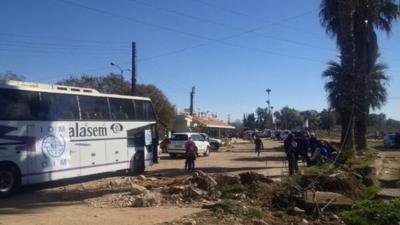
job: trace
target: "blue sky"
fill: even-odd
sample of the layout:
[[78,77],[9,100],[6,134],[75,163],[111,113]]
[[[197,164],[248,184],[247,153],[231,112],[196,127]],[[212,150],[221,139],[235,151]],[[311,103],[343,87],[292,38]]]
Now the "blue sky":
[[[25,76],[30,81],[53,83],[69,75],[93,74],[100,75],[119,71],[110,66],[110,61],[130,69],[131,51],[131,42],[136,41],[138,60],[138,82],[157,85],[179,109],[187,108],[189,104],[189,93],[192,86],[196,86],[195,109],[207,110],[218,113],[219,117],[226,120],[228,114],[234,119],[241,119],[244,113],[252,112],[259,106],[266,107],[266,87],[271,89],[271,102],[275,109],[279,109],[286,105],[300,110],[313,109],[320,110],[327,107],[326,94],[323,87],[325,80],[321,78],[321,73],[326,67],[326,62],[337,58],[337,52],[334,40],[327,36],[319,22],[318,9],[320,0],[296,1],[254,0],[117,0],[113,1],[101,0],[1,0],[0,5],[0,73],[11,71]],[[390,117],[400,120],[399,106],[400,102],[400,21],[393,25],[393,33],[389,36],[379,33],[382,61],[388,64],[390,68],[387,72],[391,77],[388,103],[380,110]],[[130,75],[127,71],[124,78],[129,79]]]

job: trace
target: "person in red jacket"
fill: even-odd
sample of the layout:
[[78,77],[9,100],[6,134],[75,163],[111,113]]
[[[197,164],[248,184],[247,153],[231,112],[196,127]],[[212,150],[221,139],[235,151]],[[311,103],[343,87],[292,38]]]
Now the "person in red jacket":
[[185,169],[191,170],[195,170],[195,162],[196,158],[198,155],[198,149],[195,143],[196,142],[193,142],[191,137],[189,137],[189,139],[185,144],[186,160],[185,165]]

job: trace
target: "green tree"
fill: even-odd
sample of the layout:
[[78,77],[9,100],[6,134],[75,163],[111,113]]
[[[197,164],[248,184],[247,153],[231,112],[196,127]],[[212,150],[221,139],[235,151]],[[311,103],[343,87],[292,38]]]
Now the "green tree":
[[[371,96],[371,89],[374,89],[373,85],[381,83],[387,80],[385,75],[379,82],[374,75],[377,72],[378,46],[375,29],[380,29],[390,34],[392,22],[399,17],[400,12],[393,0],[322,0],[320,15],[322,25],[325,26],[326,30],[331,36],[336,37],[336,41],[340,52],[340,64],[343,76],[341,80],[330,84],[345,85],[348,93],[342,96],[342,107],[337,109],[340,113],[342,128],[342,143],[345,143],[346,148],[353,149],[354,143],[353,127],[355,124],[355,130],[357,149],[365,149],[367,144],[366,139],[366,132],[369,110],[374,105],[384,103],[383,98],[378,103]],[[328,70],[332,69],[332,64],[330,64]],[[380,93],[373,93],[377,97]]]
[[337,118],[336,113],[334,110],[330,110],[324,109],[319,113],[319,128],[325,130],[332,130],[336,125]]
[[19,75],[11,71],[7,71],[4,73],[0,73],[0,80],[7,80],[5,81],[11,80],[24,81],[25,79],[25,77],[21,75]]
[[256,110],[257,120],[256,118],[257,129],[262,130],[266,128],[267,118],[268,118],[267,115],[268,114],[266,109],[259,107]]
[[[350,88],[347,82],[348,78],[342,66],[339,63],[331,61],[329,65],[328,69],[323,72],[323,77],[327,78],[328,82],[324,85],[328,93],[328,100],[333,108],[335,108],[340,114],[340,118],[346,118],[346,113],[348,112],[346,109],[348,102],[346,99],[353,99],[349,96],[348,88]],[[369,108],[375,109],[379,109],[386,100],[387,94],[385,86],[389,78],[385,73],[387,67],[383,64],[379,63],[375,63],[374,66],[370,72],[369,88],[365,93],[368,97],[369,104]],[[345,124],[346,120],[341,121],[342,129],[342,138],[347,132]],[[359,122],[361,120],[355,120]],[[356,115],[355,117],[360,117]],[[365,136],[365,134],[361,136]]]
[[299,112],[296,110],[287,106],[285,106],[280,110],[279,114],[280,128],[283,129],[292,129],[298,126],[301,126],[302,124],[302,120]]
[[246,120],[247,124],[245,126],[251,129],[256,129],[256,117],[254,113],[251,113],[247,115]]
[[[130,95],[130,82],[125,80],[121,80],[121,75],[111,73],[104,76],[99,76],[83,75],[80,77],[70,77],[56,83],[62,85],[90,88],[95,89],[103,93],[113,94]],[[138,84],[136,87],[137,95],[151,98],[162,126],[166,126],[165,129],[172,129],[173,124],[175,120],[176,115],[175,110],[175,106],[171,104],[168,99],[160,89],[153,85]]]
[[[376,89],[377,78],[376,72],[385,70],[387,66],[375,64],[379,56],[378,49],[378,43],[375,30],[381,30],[389,34],[393,23],[400,15],[400,10],[393,0],[358,0],[356,3],[356,9],[354,12],[354,34],[355,38],[358,85],[356,87],[356,107],[355,136],[357,149],[362,150],[367,148],[367,142],[366,135],[368,123],[368,117],[370,109],[378,105],[379,106],[385,102],[386,98],[386,92],[381,90],[382,85]],[[373,94],[376,96],[384,92],[384,96],[380,98],[371,98],[371,89],[381,93]],[[385,82],[387,78],[382,71],[381,82]],[[376,68],[376,66],[381,66],[384,68]]]
[[369,126],[376,130],[383,130],[385,126],[386,120],[386,115],[382,113],[378,114],[376,114],[372,113],[371,115],[370,113],[368,120]]
[[313,110],[308,110],[300,112],[301,120],[304,121],[308,120],[308,125],[310,129],[314,130],[318,128],[319,126],[320,121],[319,114],[317,111]]
[[159,118],[159,120],[163,122],[167,129],[172,129],[176,116],[175,106],[171,104],[169,100],[159,88],[151,84],[149,85],[140,84],[136,86],[136,93],[138,96],[149,97],[152,101],[156,109],[157,114]]
[[333,108],[334,108],[339,112],[341,120],[340,123],[342,125],[341,138],[341,142],[344,146],[344,150],[346,151],[345,157],[349,157],[354,154],[354,134],[355,88],[357,84],[355,64],[356,66],[354,31],[354,23],[353,16],[356,6],[354,0],[322,0],[320,7],[320,16],[321,24],[326,28],[326,32],[332,37],[336,38],[336,42],[340,53],[340,64],[335,62],[328,62],[328,68],[323,74],[323,76],[331,78],[325,86],[328,92],[328,100]]

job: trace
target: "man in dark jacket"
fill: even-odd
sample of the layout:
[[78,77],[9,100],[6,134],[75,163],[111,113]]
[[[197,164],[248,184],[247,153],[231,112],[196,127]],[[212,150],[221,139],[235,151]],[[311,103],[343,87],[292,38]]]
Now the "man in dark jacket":
[[299,138],[297,140],[297,154],[302,156],[303,161],[305,161],[308,167],[309,165],[310,167],[310,159],[308,155],[309,147],[309,141],[308,134],[305,134],[301,133]]
[[298,156],[296,152],[297,144],[294,138],[293,134],[289,134],[287,138],[284,141],[284,148],[287,156],[289,173],[290,176],[294,174],[294,172],[298,173],[298,166],[297,162],[298,160]]

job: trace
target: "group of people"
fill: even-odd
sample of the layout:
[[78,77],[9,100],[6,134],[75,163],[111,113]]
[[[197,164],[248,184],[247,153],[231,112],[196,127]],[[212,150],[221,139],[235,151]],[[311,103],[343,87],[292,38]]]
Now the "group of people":
[[326,141],[322,141],[317,138],[314,133],[309,134],[308,132],[306,133],[298,132],[295,136],[292,132],[284,141],[284,147],[288,162],[289,175],[293,175],[294,173],[298,173],[298,160],[300,156],[305,161],[307,166],[309,166],[317,164],[322,163],[328,160],[335,154],[332,150],[333,150]]

